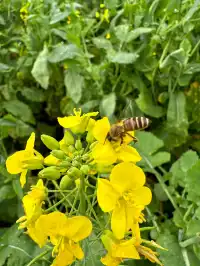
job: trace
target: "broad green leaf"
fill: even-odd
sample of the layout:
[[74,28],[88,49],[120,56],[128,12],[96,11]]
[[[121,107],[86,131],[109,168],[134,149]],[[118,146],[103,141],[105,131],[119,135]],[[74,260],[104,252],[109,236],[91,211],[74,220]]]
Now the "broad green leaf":
[[99,38],[95,38],[91,39],[93,40],[93,42],[97,48],[102,49],[108,50],[112,49],[112,45],[110,41],[104,38],[100,37]]
[[178,210],[175,210],[173,213],[173,221],[177,227],[181,228],[185,228],[186,225],[184,220],[183,219],[183,214],[182,216]]
[[43,50],[43,51],[40,52],[35,62],[34,63],[31,73],[35,79],[41,86],[42,88],[47,89],[49,84],[49,79],[50,75],[48,67],[48,48],[45,46]]
[[190,220],[188,224],[187,225],[187,229],[186,233],[188,237],[190,237],[194,236],[198,233],[200,233],[200,220]]
[[136,102],[138,106],[142,112],[153,117],[158,118],[163,116],[165,112],[163,108],[162,107],[157,105],[153,102],[152,97],[150,93],[146,88],[145,90],[140,93],[138,99],[137,97]]
[[57,9],[52,16],[50,21],[50,25],[52,25],[62,20],[63,20],[69,16],[70,12],[68,11],[61,12],[61,11]]
[[187,58],[185,54],[185,50],[184,52],[183,48],[181,48],[177,50],[172,52],[161,62],[160,63],[160,69],[161,69],[165,68],[169,66],[173,66],[175,64],[180,63],[178,64],[182,65],[186,62]]
[[[169,102],[167,113],[167,122],[169,127],[172,128],[177,128],[177,131],[187,131],[188,125],[188,119],[186,111],[186,101],[185,96],[183,92],[177,92],[175,93],[171,93],[170,97]],[[186,132],[185,132],[186,134],[188,133]]]
[[194,3],[188,11],[183,19],[184,22],[189,21],[192,17],[200,8],[200,2],[199,0],[195,0]]
[[151,156],[151,162],[154,167],[160,166],[161,165],[170,161],[171,157],[171,154],[168,152],[166,152],[162,151],[164,152],[159,152],[154,155]]
[[109,94],[104,96],[104,97],[101,102],[100,107],[100,112],[102,116],[108,116],[108,117],[112,116],[115,110],[116,102],[116,97],[115,93],[111,93]]
[[19,179],[15,179],[12,181],[12,185],[15,192],[19,199],[22,200],[23,196],[23,190],[20,184],[20,183]]
[[172,184],[175,186],[179,185],[183,187],[185,187],[186,183],[185,179],[187,174],[187,171],[193,167],[198,160],[199,158],[196,152],[190,150],[186,152],[174,163],[173,164],[170,170],[171,174],[172,172],[172,177],[170,180],[171,184]]
[[200,194],[200,189],[199,191],[200,184],[200,180],[199,176],[200,170],[200,160],[199,160],[191,167],[193,168],[189,169],[186,175],[185,180],[185,184],[186,190],[188,193],[188,197],[194,198],[195,196],[199,198],[196,200],[199,200]]
[[67,45],[63,44],[60,44],[54,48],[51,52],[48,57],[49,62],[53,63],[57,63],[63,61],[67,59],[72,59],[79,55],[79,51],[77,47],[75,45],[71,44]]
[[67,39],[67,38],[66,34],[67,36],[66,32],[58,29],[56,29],[55,28],[50,31],[55,34],[55,35],[60,37],[61,38],[66,41]]
[[178,240],[176,236],[167,231],[161,233],[157,240],[157,242],[158,244],[167,249],[169,250],[167,251],[159,250],[160,258],[163,264],[167,266],[167,265],[176,266],[184,266],[185,264],[184,260],[182,255],[181,248],[179,245]]
[[126,42],[128,36],[129,26],[128,24],[123,24],[125,25],[120,25],[116,26],[114,30],[115,32],[115,34],[119,41],[120,40],[122,42]]
[[156,196],[159,201],[167,201],[168,199],[168,197],[165,192],[162,188],[162,186],[158,183],[157,182],[154,186],[154,190],[153,190]]
[[138,58],[140,56],[136,53],[121,52],[117,52],[114,56],[109,56],[109,61],[114,63],[125,64],[130,64],[134,63]]
[[188,38],[187,40],[186,37],[180,44],[180,48],[181,48],[186,52],[184,53],[189,54],[192,48],[192,46]]
[[21,91],[22,95],[27,99],[34,102],[43,102],[45,99],[44,91],[41,90],[36,88],[23,88]]
[[9,72],[12,68],[9,66],[3,63],[0,63],[0,72]]
[[136,39],[140,36],[144,34],[146,34],[150,33],[155,29],[151,28],[140,27],[138,28],[137,28],[129,32],[127,38],[126,42],[130,42]]
[[4,19],[3,16],[0,15],[0,25],[5,25],[6,24]]
[[21,119],[25,122],[29,122],[30,123],[35,124],[35,120],[31,110],[29,106],[22,102],[18,100],[11,100],[13,101],[4,102],[3,106],[6,110],[7,112],[12,114],[13,115],[20,118]]
[[78,103],[80,100],[82,96],[82,89],[84,85],[84,80],[83,76],[82,76],[75,71],[70,69],[70,70],[67,71],[65,75],[64,81],[68,96],[76,103]]
[[16,195],[14,190],[13,189],[12,185],[11,184],[7,184],[5,185],[0,187],[0,202],[1,202],[6,199],[11,199],[15,197]]

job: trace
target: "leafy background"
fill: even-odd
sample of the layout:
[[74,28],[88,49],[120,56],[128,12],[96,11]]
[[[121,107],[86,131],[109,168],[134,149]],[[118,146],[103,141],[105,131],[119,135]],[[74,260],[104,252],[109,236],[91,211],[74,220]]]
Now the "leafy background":
[[[34,129],[37,135],[37,149],[41,150],[39,136],[42,132],[60,138],[63,130],[57,125],[57,117],[71,114],[74,107],[81,107],[84,112],[99,110],[101,116],[107,115],[113,122],[126,117],[139,116],[149,117],[152,121],[149,132],[137,132],[139,142],[136,146],[144,159],[139,163],[147,173],[147,185],[151,187],[154,193],[153,201],[146,211],[147,225],[156,227],[149,232],[142,232],[145,236],[155,240],[169,250],[161,252],[160,257],[165,266],[198,266],[200,262],[200,163],[199,155],[200,149],[200,55],[199,51],[200,41],[200,0],[142,0],[134,1],[106,0],[102,2],[90,0],[77,2],[71,1],[62,1],[38,0],[32,1],[2,0],[0,4],[0,209],[0,265],[26,265],[41,252],[27,236],[17,230],[15,223],[16,219],[23,214],[21,203],[23,192],[20,187],[18,176],[12,176],[5,171],[5,160],[8,155],[23,147],[27,138]],[[98,251],[102,249],[101,244],[94,241],[83,243],[87,258],[84,262],[75,265],[100,265]],[[128,261],[123,265],[152,265],[146,261],[132,262]],[[39,261],[38,265],[49,265],[48,255]]]

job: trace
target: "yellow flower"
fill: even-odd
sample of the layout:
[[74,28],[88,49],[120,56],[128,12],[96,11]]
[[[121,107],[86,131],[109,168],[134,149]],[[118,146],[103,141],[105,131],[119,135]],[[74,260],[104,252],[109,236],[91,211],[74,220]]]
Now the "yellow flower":
[[90,119],[90,117],[99,115],[98,114],[98,112],[92,112],[81,115],[81,110],[80,108],[78,112],[76,109],[73,110],[75,115],[70,116],[61,118],[62,117],[58,117],[58,121],[61,126],[65,128],[69,128],[71,129],[73,133],[84,133],[87,129],[88,124]]
[[141,168],[132,163],[128,162],[124,162],[117,165],[112,169],[110,177],[110,181],[100,178],[98,180],[97,197],[100,208],[105,212],[112,212],[111,223],[111,227],[117,239],[122,239],[127,231],[132,228],[134,224],[142,220],[141,212],[146,204],[147,206],[151,201],[152,196],[150,188],[144,186],[145,182],[145,177],[144,173]]
[[112,266],[118,266],[122,261],[123,263],[123,259],[140,259],[138,252],[135,247],[135,240],[136,239],[132,238],[128,240],[120,240],[116,239],[112,232],[107,230],[103,236],[102,235],[101,239],[105,247],[108,252],[105,257],[101,258],[101,262],[105,265]]
[[77,216],[69,218],[64,214],[60,212],[54,212],[49,214],[40,216],[40,217],[37,221],[36,227],[43,231],[46,235],[50,237],[50,242],[54,245],[53,254],[51,255],[56,256],[53,262],[52,266],[64,266],[72,264],[76,259],[83,260],[84,254],[78,242],[84,239],[90,235],[92,230],[92,224],[88,218],[83,216]]
[[[21,173],[20,180],[21,186],[23,187],[26,182],[26,175],[30,165],[31,164],[36,167],[35,168],[36,169],[41,169],[42,165],[43,159],[42,155],[34,149],[35,135],[35,133],[32,133],[27,142],[25,150],[18,151],[16,152],[12,155],[7,158],[6,163],[7,171],[12,174],[17,174]],[[33,168],[30,169],[34,169],[34,167]]]
[[46,193],[46,189],[44,185],[42,180],[39,180],[36,185],[37,186],[33,186],[31,191],[25,196],[24,196],[22,200],[25,213],[25,216],[20,217],[17,221],[17,223],[20,223],[19,229],[26,228],[27,228],[27,232],[30,237],[41,247],[46,243],[46,237],[40,229],[40,228],[36,229],[35,224],[37,220],[42,214],[43,210],[42,209],[42,205],[47,195]]
[[108,24],[109,22],[109,10],[107,9],[105,9],[101,19],[103,22],[105,20]]
[[28,8],[30,5],[30,3],[27,3],[27,4],[23,6],[20,10],[20,16],[21,18],[25,23],[27,20],[28,15],[29,11],[28,13]]
[[[104,118],[97,121],[94,126],[93,131],[93,135],[94,137],[97,141],[97,143],[92,150],[92,156],[95,162],[99,164],[105,164],[109,165],[115,163],[117,160],[122,161],[126,161],[137,162],[141,160],[141,158],[139,154],[136,149],[126,144],[130,143],[133,139],[128,135],[123,138],[123,142],[121,145],[120,141],[113,141],[109,142],[107,139],[107,136],[109,132],[111,127],[109,121],[107,117],[104,117]],[[132,136],[134,135],[133,133]]]
[[110,39],[111,36],[110,33],[107,33],[106,35],[106,39]]

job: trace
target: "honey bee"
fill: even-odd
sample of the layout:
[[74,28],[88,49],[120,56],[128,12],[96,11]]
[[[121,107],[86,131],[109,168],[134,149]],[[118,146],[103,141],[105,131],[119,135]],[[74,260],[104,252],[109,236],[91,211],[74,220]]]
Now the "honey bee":
[[131,118],[130,118],[122,120],[122,124],[116,124],[112,125],[110,130],[108,134],[107,135],[107,139],[110,141],[117,141],[120,139],[122,144],[123,141],[123,138],[127,135],[129,135],[136,143],[137,139],[134,137],[132,136],[127,132],[131,131],[143,129],[147,128],[150,124],[151,121],[148,118],[144,117],[133,117]]

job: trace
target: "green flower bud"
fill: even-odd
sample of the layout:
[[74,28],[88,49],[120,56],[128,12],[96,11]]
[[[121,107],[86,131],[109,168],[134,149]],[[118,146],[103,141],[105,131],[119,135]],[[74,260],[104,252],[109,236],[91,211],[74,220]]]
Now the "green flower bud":
[[56,180],[60,178],[60,173],[57,169],[57,167],[53,166],[49,166],[51,167],[48,167],[42,170],[38,173],[38,175],[40,178],[44,178],[52,180]]
[[88,154],[84,154],[82,157],[83,162],[84,161],[88,161],[86,160],[90,159],[90,155]]
[[72,162],[72,166],[76,167],[78,167],[76,168],[81,167],[81,163],[76,160],[73,160]]
[[90,169],[88,165],[82,165],[80,169],[81,172],[86,175],[88,174]]
[[32,158],[34,159],[23,160],[23,167],[24,169],[35,170],[42,169],[43,167],[43,165],[40,159],[36,158]]
[[86,138],[87,143],[91,143],[94,142],[95,138],[93,136],[92,131],[88,131]]
[[75,147],[72,145],[71,144],[68,148],[68,151],[72,153],[76,152],[75,151]]
[[162,104],[163,104],[167,101],[169,97],[168,92],[163,92],[159,94],[158,98],[158,102]]
[[64,137],[64,141],[67,146],[75,144],[74,143],[74,138],[72,134],[71,134],[69,130],[65,130]]
[[89,148],[90,148],[91,151],[96,145],[98,143],[96,141],[92,143]]
[[64,175],[61,179],[60,184],[60,189],[63,190],[69,188],[69,187],[72,183],[73,181],[68,175]]
[[69,168],[73,165],[68,161],[62,161],[59,165],[59,167],[64,168]]
[[80,178],[82,174],[82,173],[79,169],[75,167],[71,167],[67,172],[70,177],[75,180],[76,179]]
[[59,150],[53,150],[51,153],[53,156],[59,159],[64,159],[66,155],[63,151]]
[[77,139],[79,140],[76,140],[75,147],[77,150],[81,150],[82,148],[82,144],[81,140]]
[[42,142],[46,145],[45,146],[51,150],[56,150],[60,149],[60,145],[58,141],[54,138],[50,136],[43,134],[42,133],[41,138]]

